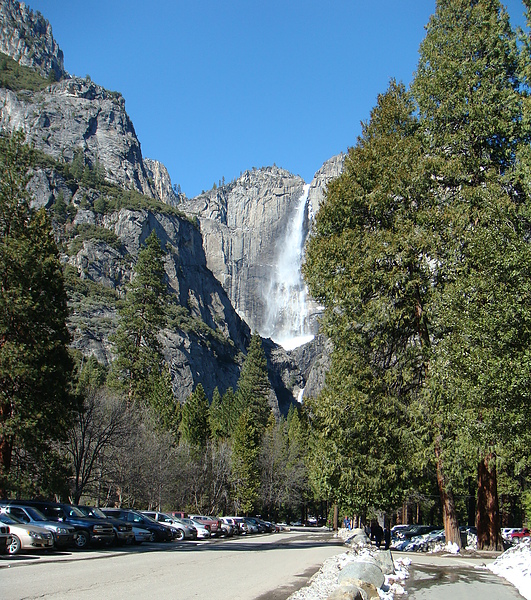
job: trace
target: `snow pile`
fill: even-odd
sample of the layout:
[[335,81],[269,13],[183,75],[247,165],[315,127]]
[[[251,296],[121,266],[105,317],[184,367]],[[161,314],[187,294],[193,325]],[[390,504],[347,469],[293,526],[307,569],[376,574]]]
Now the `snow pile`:
[[495,574],[504,578],[516,587],[522,596],[528,600],[531,600],[531,553],[530,540],[528,539],[519,544],[510,548],[496,559],[493,563],[486,566]]
[[[319,571],[311,578],[308,586],[299,590],[291,595],[288,600],[326,600],[333,591],[340,587],[338,580],[338,576],[340,572],[348,563],[353,561],[362,555],[355,551],[348,551],[344,553],[330,558],[326,560]],[[403,584],[409,573],[408,567],[411,563],[409,558],[394,560],[395,568],[395,574],[385,576],[385,583],[382,589],[378,590],[381,600],[393,600],[397,597],[405,593]]]

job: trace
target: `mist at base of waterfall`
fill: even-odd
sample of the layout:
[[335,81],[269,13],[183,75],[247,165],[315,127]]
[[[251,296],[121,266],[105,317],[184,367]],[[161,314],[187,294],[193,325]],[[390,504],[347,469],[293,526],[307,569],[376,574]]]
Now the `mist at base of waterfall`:
[[310,342],[314,339],[315,335],[303,335],[289,338],[279,339],[272,338],[274,342],[281,346],[288,351],[293,350],[301,346]]

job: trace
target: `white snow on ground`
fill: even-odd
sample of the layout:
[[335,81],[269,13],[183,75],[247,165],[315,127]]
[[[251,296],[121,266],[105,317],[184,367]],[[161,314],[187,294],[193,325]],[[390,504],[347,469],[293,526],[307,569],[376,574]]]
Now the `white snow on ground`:
[[[526,539],[519,544],[510,548],[486,567],[495,574],[504,578],[517,588],[520,594],[527,600],[531,600],[531,545],[530,540]],[[338,580],[339,572],[359,555],[360,551],[349,550],[325,561],[320,570],[311,578],[308,586],[297,591],[290,596],[288,600],[326,600],[331,593],[339,587]],[[384,589],[379,590],[380,600],[399,600],[405,592],[404,583],[409,574],[410,558],[398,558],[394,554],[395,574],[386,577]],[[344,538],[348,537],[348,532],[339,529],[339,536]],[[451,551],[449,547],[441,546],[438,550]],[[469,545],[466,550],[473,550]]]
[[487,568],[497,575],[504,578],[516,587],[521,595],[528,600],[531,600],[531,549],[529,537],[517,545],[510,548],[496,559],[493,563],[487,565]]
[[[291,595],[288,600],[326,600],[331,593],[339,587],[338,580],[339,572],[350,562],[365,552],[369,554],[369,550],[358,550],[360,551],[350,550],[326,560],[319,571],[311,578],[308,586],[299,590]],[[384,589],[378,590],[381,600],[391,600],[404,594],[403,584],[409,573],[408,568],[411,562],[407,557],[402,559],[394,557],[395,574],[385,576]],[[340,528],[338,535],[344,539],[348,538],[352,532]]]

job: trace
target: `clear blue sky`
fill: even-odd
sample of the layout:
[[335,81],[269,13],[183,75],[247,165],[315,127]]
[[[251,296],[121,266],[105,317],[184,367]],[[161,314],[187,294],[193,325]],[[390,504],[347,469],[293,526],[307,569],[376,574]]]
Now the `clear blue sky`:
[[[224,178],[228,182],[247,169],[276,164],[310,181],[325,160],[355,144],[362,120],[367,120],[378,93],[385,91],[391,77],[409,84],[417,65],[419,45],[425,34],[424,28],[435,8],[434,0],[150,0],[29,0],[25,3],[51,21],[54,36],[64,53],[66,71],[79,76],[91,75],[92,81],[123,94],[145,157],[158,159],[168,167],[173,184],[180,184],[183,192],[191,198]],[[523,25],[521,0],[506,1],[513,22]]]

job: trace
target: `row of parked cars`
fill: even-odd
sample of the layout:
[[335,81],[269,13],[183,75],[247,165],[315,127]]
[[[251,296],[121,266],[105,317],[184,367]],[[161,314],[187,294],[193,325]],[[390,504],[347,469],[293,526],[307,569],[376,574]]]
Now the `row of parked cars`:
[[144,542],[168,542],[174,540],[193,540],[214,537],[270,532],[278,529],[274,524],[257,518],[245,517],[231,517],[215,518],[202,515],[186,515],[182,513],[167,513],[117,508],[100,508],[35,500],[0,501],[0,551],[16,554],[22,550],[76,547],[82,549],[90,545],[111,545],[140,544]]
[[[391,548],[399,550],[412,551],[433,549],[436,545],[445,543],[446,539],[444,529],[435,526],[417,525],[398,525],[391,530],[392,536]],[[525,528],[502,528],[501,535],[506,542],[514,544],[527,539],[531,539],[531,533],[529,529]],[[477,534],[477,528],[472,526],[460,526],[460,531],[462,544],[467,545],[475,545]]]

